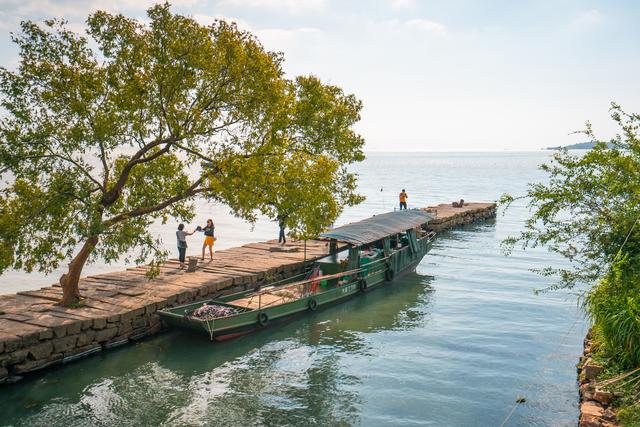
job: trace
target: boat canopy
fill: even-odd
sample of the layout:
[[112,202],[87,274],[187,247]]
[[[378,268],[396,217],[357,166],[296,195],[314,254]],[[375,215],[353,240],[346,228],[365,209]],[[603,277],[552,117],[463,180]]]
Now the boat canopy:
[[381,214],[356,222],[332,229],[320,234],[320,239],[327,240],[335,240],[357,246],[364,245],[384,238],[422,225],[428,222],[433,217],[430,213],[420,210],[404,210]]

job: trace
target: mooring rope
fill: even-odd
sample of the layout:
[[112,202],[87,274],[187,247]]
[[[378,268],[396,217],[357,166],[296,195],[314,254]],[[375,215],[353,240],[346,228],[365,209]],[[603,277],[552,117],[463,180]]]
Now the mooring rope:
[[[575,320],[567,331],[563,336],[555,349],[549,354],[554,354],[558,352],[560,348],[564,345],[568,337],[576,325],[578,321],[582,317],[576,316]],[[518,397],[515,403],[503,421],[500,425],[500,427],[504,427],[520,404],[524,403],[524,400]],[[543,372],[548,368],[547,363],[545,363],[541,369],[539,369],[533,377],[524,391],[524,394],[528,393],[531,388],[542,372]]]

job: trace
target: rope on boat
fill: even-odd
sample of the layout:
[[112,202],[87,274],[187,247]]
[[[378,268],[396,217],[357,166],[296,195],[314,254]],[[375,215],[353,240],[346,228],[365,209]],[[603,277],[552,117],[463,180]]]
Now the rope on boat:
[[[210,336],[210,340],[213,341],[213,325],[214,319],[210,319],[205,322],[206,325]],[[211,324],[209,323],[210,321],[211,323]]]

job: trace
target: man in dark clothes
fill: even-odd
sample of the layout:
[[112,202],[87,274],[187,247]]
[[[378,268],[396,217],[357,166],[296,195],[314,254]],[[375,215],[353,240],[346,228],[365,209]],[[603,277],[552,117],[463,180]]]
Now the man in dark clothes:
[[286,216],[278,216],[279,232],[279,238],[278,243],[280,243],[283,245],[287,244],[286,243],[286,239],[285,232],[286,225],[285,224]]

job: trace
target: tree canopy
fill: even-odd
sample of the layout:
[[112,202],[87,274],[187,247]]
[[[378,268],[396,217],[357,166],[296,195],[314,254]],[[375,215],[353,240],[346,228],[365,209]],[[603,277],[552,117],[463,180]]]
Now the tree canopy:
[[193,200],[197,197],[228,205],[235,215],[253,222],[260,213],[274,219],[283,208],[292,210],[286,224],[295,230],[317,232],[333,222],[343,207],[359,202],[354,175],[346,171],[347,164],[363,160],[363,138],[353,131],[363,105],[357,98],[312,76],[285,78],[282,54],[266,51],[255,37],[222,20],[205,27],[191,18],[172,13],[167,3],[148,9],[148,23],[100,11],[88,16],[85,36],[69,30],[64,21],[22,22],[20,34],[12,36],[21,56],[17,69],[0,68],[1,115],[0,120],[0,254],[0,272],[10,268],[49,272],[71,259],[69,273],[62,278],[66,305],[78,300],[77,284],[84,262],[100,259],[110,262],[136,249],[135,262],[160,259],[167,254],[147,228],[152,221],[189,221],[193,216]]

